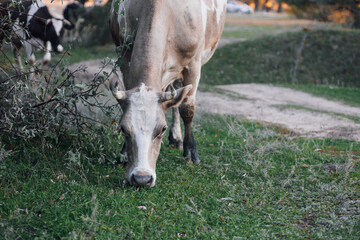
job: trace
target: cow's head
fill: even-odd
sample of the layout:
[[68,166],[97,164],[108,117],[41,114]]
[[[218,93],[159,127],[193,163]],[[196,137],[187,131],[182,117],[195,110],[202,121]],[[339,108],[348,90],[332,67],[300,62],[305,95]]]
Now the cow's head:
[[54,18],[54,17],[45,21],[45,42],[49,41],[51,44],[53,52],[60,53],[63,51],[63,47],[61,44],[61,39],[65,29],[67,30],[71,30],[75,26],[71,22],[66,19],[58,18]]
[[179,105],[192,88],[191,84],[177,90],[173,89],[169,92],[158,92],[142,83],[139,87],[125,91],[119,89],[119,80],[115,77],[110,84],[112,92],[121,105],[123,110],[123,116],[120,124],[121,130],[125,137],[126,152],[128,157],[129,166],[125,174],[125,177],[128,183],[135,186],[150,187],[154,187],[156,180],[156,163],[159,153],[163,136],[166,131],[167,127],[165,112],[168,108]]
[[31,5],[29,12],[30,14],[28,17],[28,21],[29,32],[36,38],[40,39],[44,41],[45,47],[49,41],[51,45],[51,49],[46,50],[52,50],[55,52],[60,53],[63,51],[63,47],[61,44],[61,40],[63,33],[65,29],[69,30],[75,27],[73,23],[72,23],[61,15],[54,12],[50,14],[48,7],[43,3],[35,3]]

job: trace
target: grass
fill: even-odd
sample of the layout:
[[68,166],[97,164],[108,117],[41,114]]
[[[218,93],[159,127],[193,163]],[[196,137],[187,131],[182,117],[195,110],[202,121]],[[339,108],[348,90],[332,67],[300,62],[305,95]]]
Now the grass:
[[355,106],[356,107],[360,107],[360,88],[348,88],[332,86],[316,86],[308,84],[298,84],[294,85],[290,84],[280,84],[280,86],[290,88],[301,91],[305,92],[332,100],[340,101],[349,105]]
[[310,108],[308,107],[298,105],[286,104],[278,104],[272,106],[282,109],[286,108],[287,109],[292,109],[303,110],[313,112],[322,113],[335,116],[339,116],[340,117],[349,119],[356,123],[360,123],[360,117],[334,112],[322,110]]
[[[63,59],[62,63],[67,65],[71,65],[78,62],[83,61],[108,58],[107,57],[115,59],[116,57],[115,46],[112,44],[106,44],[108,45],[94,47],[91,49],[79,47],[72,47],[69,45],[65,45],[64,51],[68,51],[63,58],[63,54],[52,54],[52,59],[49,65],[50,68],[55,65],[56,65],[59,60]],[[12,51],[9,45],[4,45],[4,53],[12,60],[14,60]],[[44,55],[43,51],[39,51],[34,53],[37,61],[41,62]],[[26,60],[26,56],[24,48],[22,52],[23,61],[22,63],[24,67],[26,67],[25,60]],[[5,63],[7,61],[2,53],[0,53],[0,63]],[[12,62],[15,64],[15,61]]]
[[[290,83],[298,50],[304,33],[302,32],[288,33],[273,36],[268,36],[223,47],[217,51],[211,61],[203,67],[202,83],[213,85],[218,84],[249,83]],[[330,30],[326,31],[320,30],[308,32],[306,44],[301,57],[297,72],[297,83],[304,84],[329,84],[345,87],[360,86],[360,67],[360,49],[358,48],[360,41],[360,31]]]
[[293,31],[297,31],[301,30],[301,27],[297,26],[288,26],[288,27],[273,25],[265,26],[261,25],[249,26],[226,25],[223,32],[223,37],[243,38],[244,39],[253,39],[263,37],[269,35],[275,35],[286,32]]
[[[78,62],[88,60],[103,59],[108,57],[113,59],[116,58],[115,47],[113,44],[107,44],[109,45],[99,46],[93,47],[93,49],[84,48],[80,47],[70,47],[68,46],[69,57],[66,57],[67,62],[70,66],[71,65]],[[61,57],[61,55],[55,55],[54,57],[54,61],[52,62],[57,62]],[[41,54],[38,59],[41,59]]]
[[[294,138],[283,135],[280,129],[266,127],[230,117],[205,114],[198,119],[194,127],[202,162],[198,167],[184,162],[180,152],[163,145],[157,165],[158,183],[153,189],[137,189],[123,186],[123,168],[106,163],[98,164],[69,158],[67,152],[72,143],[62,140],[55,148],[39,151],[39,141],[28,142],[9,140],[3,136],[0,166],[0,237],[7,239],[62,238],[81,239],[93,238],[100,239],[173,239],[177,238],[190,239],[270,239],[302,239],[306,238],[355,239],[360,238],[359,213],[359,187],[360,173],[359,168],[360,144],[356,142],[328,139],[323,140]],[[5,150],[12,150],[11,156],[5,157]]]

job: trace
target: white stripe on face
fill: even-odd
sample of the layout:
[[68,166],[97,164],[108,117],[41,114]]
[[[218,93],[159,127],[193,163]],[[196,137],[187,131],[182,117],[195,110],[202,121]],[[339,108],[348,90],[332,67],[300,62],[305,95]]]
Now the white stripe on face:
[[63,21],[52,18],[53,19],[51,19],[57,35],[58,37],[60,36],[60,32],[63,27]]
[[157,123],[157,115],[159,108],[158,102],[159,98],[156,92],[147,90],[143,83],[140,88],[140,91],[132,94],[129,99],[130,101],[131,121],[133,126],[133,134],[134,134],[138,152],[137,153],[137,159],[135,159],[134,166],[136,168],[147,169],[155,174],[155,169],[151,169],[149,155],[152,139],[153,133]]

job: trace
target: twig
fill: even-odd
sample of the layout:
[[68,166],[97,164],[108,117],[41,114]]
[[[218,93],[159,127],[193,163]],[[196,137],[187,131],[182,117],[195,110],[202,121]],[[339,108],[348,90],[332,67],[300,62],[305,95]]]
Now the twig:
[[8,61],[11,65],[13,69],[15,69],[17,75],[18,77],[19,73],[15,66],[8,57],[2,49],[0,49],[3,54]]
[[300,47],[298,51],[296,61],[295,60],[295,65],[293,71],[292,80],[292,84],[295,84],[296,83],[296,79],[297,69],[299,65],[301,58],[302,53],[305,46],[305,42],[307,37],[307,33],[305,32],[302,39]]

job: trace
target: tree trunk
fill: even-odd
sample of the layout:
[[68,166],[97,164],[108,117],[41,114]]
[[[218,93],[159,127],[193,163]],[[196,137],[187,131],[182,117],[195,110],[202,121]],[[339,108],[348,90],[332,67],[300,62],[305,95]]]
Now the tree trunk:
[[259,0],[255,0],[254,3],[255,1],[255,10],[256,12],[259,11]]
[[351,6],[351,11],[354,17],[354,27],[356,28],[360,28],[360,7],[358,7],[358,6],[359,3],[356,2],[360,2],[355,0],[354,0]]
[[278,9],[277,12],[279,13],[283,12],[282,3],[283,2],[279,1]]
[[265,1],[262,8],[264,10],[267,12],[268,12],[272,9],[268,7],[267,4],[269,1],[270,0],[265,0]]

